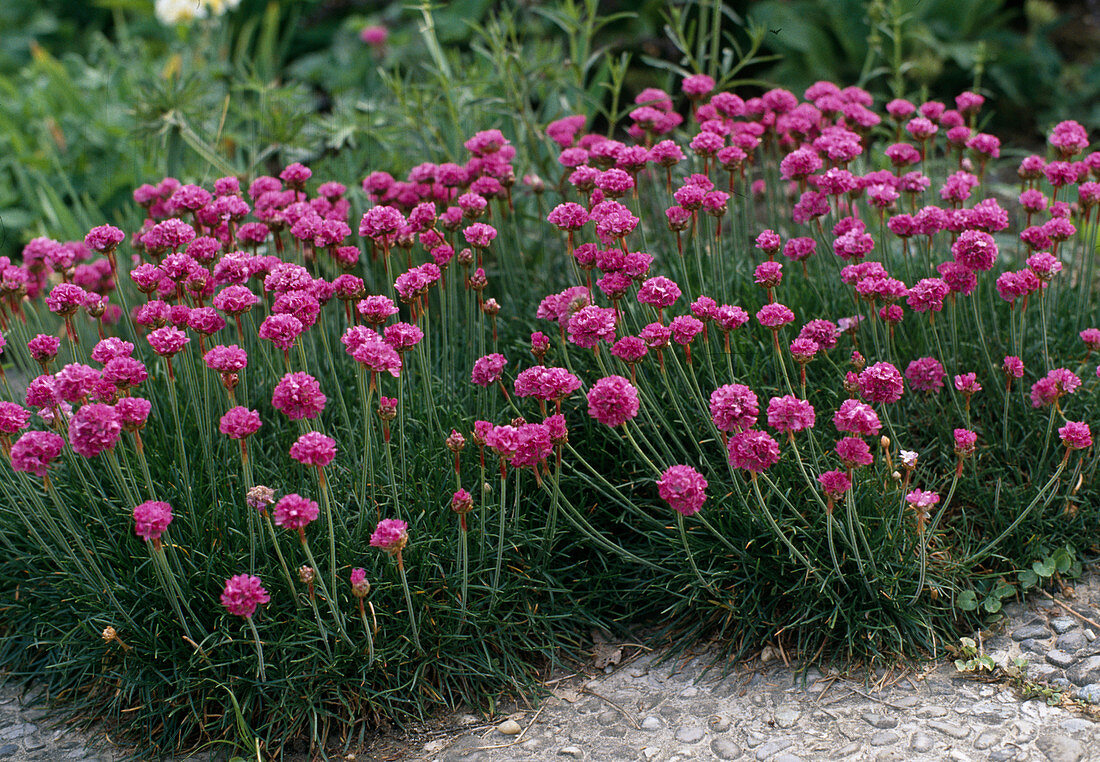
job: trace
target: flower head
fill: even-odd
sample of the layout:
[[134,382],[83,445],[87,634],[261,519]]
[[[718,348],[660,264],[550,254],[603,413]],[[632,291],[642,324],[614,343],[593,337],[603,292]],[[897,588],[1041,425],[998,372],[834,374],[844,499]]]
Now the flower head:
[[677,511],[685,516],[693,515],[701,509],[707,497],[705,491],[708,485],[707,480],[695,469],[686,465],[675,465],[666,469],[657,483],[659,496],[665,500]]
[[890,403],[898,401],[904,392],[904,383],[901,375],[895,366],[886,362],[878,362],[864,369],[859,375],[859,389],[862,396],[872,402],[883,403]]
[[471,379],[473,383],[487,388],[498,381],[501,377],[504,367],[508,361],[502,354],[492,353],[481,357],[476,360],[471,373]]
[[730,464],[734,467],[742,469],[755,473],[761,473],[779,461],[779,450],[778,443],[769,435],[762,431],[749,429],[735,434],[728,439],[727,450]]
[[337,450],[335,440],[318,432],[308,432],[301,435],[290,450],[290,457],[305,465],[321,467],[327,466],[334,458]]
[[293,530],[302,529],[318,518],[319,512],[318,503],[303,497],[296,493],[290,493],[279,500],[276,504],[274,510],[274,524]]
[[639,410],[638,390],[624,377],[612,375],[600,379],[594,383],[588,394],[588,414],[603,424],[613,427],[619,426],[636,417]]
[[219,430],[225,435],[235,439],[244,439],[255,433],[262,425],[258,411],[248,409],[242,406],[236,406],[227,411],[221,418],[219,424]]
[[852,484],[851,480],[845,471],[833,470],[822,473],[818,476],[818,480],[821,485],[824,492],[831,497],[836,497],[841,495],[851,488]]
[[867,444],[862,438],[848,436],[843,438],[838,441],[835,448],[838,456],[847,469],[852,469],[862,466],[870,465],[873,461],[873,457]]
[[69,440],[74,452],[88,458],[93,457],[108,449],[113,449],[117,443],[121,433],[121,424],[113,407],[105,404],[94,403],[81,406],[74,415],[69,424]]
[[739,384],[726,384],[711,392],[709,406],[713,423],[721,432],[734,433],[755,426],[759,413],[758,398],[749,387]]
[[370,545],[393,555],[400,553],[408,541],[407,522],[396,519],[384,519],[379,522],[370,539]]
[[314,377],[304,372],[293,372],[285,375],[275,387],[272,398],[272,405],[284,413],[292,420],[317,417],[323,410],[328,399],[321,391],[320,386]]
[[253,616],[258,605],[270,602],[270,597],[268,593],[262,586],[260,578],[252,575],[240,574],[229,578],[226,582],[224,590],[220,597],[221,602],[228,612],[233,615],[249,618]]
[[1059,435],[1064,445],[1069,449],[1086,449],[1093,444],[1090,430],[1088,425],[1082,422],[1067,421],[1065,425],[1058,430]]
[[249,489],[246,495],[246,504],[253,509],[261,512],[274,502],[274,490],[264,485],[258,485]]
[[14,470],[33,474],[39,477],[45,477],[49,466],[60,454],[64,445],[64,441],[61,436],[53,432],[32,430],[26,432],[12,445],[10,454],[12,466]]
[[773,397],[769,402],[767,413],[768,424],[780,432],[795,432],[813,428],[815,421],[815,412],[813,406],[807,401],[799,398],[791,394],[780,397]]
[[172,507],[166,502],[149,500],[134,507],[133,514],[135,525],[135,533],[147,541],[157,542],[172,520]]

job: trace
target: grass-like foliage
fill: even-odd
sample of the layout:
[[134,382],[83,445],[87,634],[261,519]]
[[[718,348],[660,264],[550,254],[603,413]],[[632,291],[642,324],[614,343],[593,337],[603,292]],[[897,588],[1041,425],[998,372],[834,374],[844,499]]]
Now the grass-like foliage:
[[999,140],[980,131],[983,98],[963,92],[954,105],[894,101],[877,111],[866,91],[818,82],[800,98],[778,88],[746,101],[705,74],[690,75],[674,95],[647,89],[608,136],[591,132],[590,114],[542,120],[521,78],[501,97],[517,105],[503,132],[488,123],[457,137],[462,86],[425,110],[448,153],[427,155],[398,181],[377,161],[366,176],[316,176],[302,164],[199,183],[159,177],[133,191],[138,216],[126,229],[100,224],[75,243],[36,238],[0,269],[5,357],[29,383],[0,404],[0,533],[5,639],[0,662],[39,679],[84,715],[107,719],[150,755],[222,739],[277,756],[290,738],[354,740],[374,724],[464,702],[488,708],[502,691],[528,692],[550,656],[578,646],[589,627],[662,621],[668,642],[714,635],[736,654],[770,640],[804,658],[925,656],[1018,590],[1077,567],[1098,516],[1092,436],[1099,336],[1095,289],[1100,163],[1080,125],[1066,121],[1051,131],[1049,155],[1002,160]]

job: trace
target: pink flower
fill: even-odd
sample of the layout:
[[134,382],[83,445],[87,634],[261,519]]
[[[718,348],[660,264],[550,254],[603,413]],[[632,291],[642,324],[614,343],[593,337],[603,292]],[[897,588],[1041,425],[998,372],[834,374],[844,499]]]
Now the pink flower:
[[720,306],[715,310],[714,319],[720,330],[727,333],[743,325],[749,318],[748,314],[740,307],[725,304]]
[[498,381],[501,377],[504,367],[508,361],[502,354],[492,353],[479,358],[475,362],[471,375],[472,382],[487,388]]
[[589,415],[604,424],[613,427],[619,426],[636,417],[639,410],[639,402],[637,390],[627,379],[616,375],[612,375],[600,379],[593,384],[587,396]]
[[94,403],[81,406],[73,416],[69,424],[69,442],[75,452],[87,458],[93,457],[108,449],[113,449],[117,443],[121,433],[121,425],[113,407],[105,404]]
[[827,350],[836,346],[839,337],[839,333],[837,325],[831,321],[823,319],[816,319],[808,322],[804,325],[799,334],[799,339],[804,338],[812,340],[817,343],[820,347]]
[[121,397],[115,405],[115,412],[124,431],[133,432],[137,431],[144,427],[151,410],[151,403],[147,398],[131,397]]
[[311,431],[301,435],[291,447],[289,456],[305,465],[320,467],[327,466],[334,458],[337,450],[335,440],[318,432]]
[[49,310],[63,317],[71,316],[85,301],[87,295],[84,289],[70,283],[60,283],[55,286],[46,298],[46,303]]
[[615,342],[611,349],[611,354],[617,357],[627,364],[633,364],[642,360],[648,351],[645,341],[638,337],[634,336],[626,336]]
[[247,367],[247,353],[236,344],[230,345],[217,345],[211,348],[204,356],[204,360],[209,368],[222,374],[228,374],[237,373]]
[[815,412],[813,406],[807,401],[799,398],[791,394],[780,397],[773,397],[769,402],[767,413],[768,424],[780,432],[795,432],[805,430],[813,427],[815,423]]
[[5,401],[0,401],[0,435],[12,435],[24,429],[27,425],[32,413],[16,403]]
[[303,529],[318,518],[319,512],[318,503],[303,497],[296,493],[290,493],[279,500],[276,504],[273,512],[274,516],[274,523],[278,526],[293,530]]
[[236,406],[227,411],[221,418],[219,424],[219,430],[225,435],[235,439],[244,439],[255,433],[262,425],[258,411],[248,409],[242,406]]
[[270,602],[270,597],[268,593],[262,586],[260,578],[252,575],[240,574],[229,578],[226,582],[224,590],[220,597],[220,601],[229,613],[233,615],[249,618],[253,616],[258,605]]
[[1005,356],[1003,362],[1002,369],[1009,378],[1021,378],[1024,373],[1024,366],[1021,359],[1015,356]]
[[1082,341],[1090,352],[1100,350],[1100,329],[1094,328],[1089,328],[1080,332],[1079,336]]
[[640,303],[649,304],[659,309],[670,307],[681,296],[681,290],[675,282],[663,276],[656,276],[645,280],[638,291],[637,298]]
[[[27,343],[28,349],[33,359],[40,363],[47,363],[55,358],[60,348],[60,337],[44,334],[38,334]],[[93,360],[95,358],[93,349]]]
[[754,272],[754,282],[763,287],[769,289],[777,287],[782,279],[782,263],[771,261],[766,261],[757,266]]
[[683,78],[681,85],[684,94],[693,99],[698,99],[713,91],[716,85],[715,80],[706,74],[695,74]]
[[593,348],[601,341],[611,341],[615,338],[616,318],[616,312],[614,308],[603,308],[590,305],[581,308],[570,316],[567,327],[569,339],[572,343],[583,348]]
[[851,480],[845,471],[833,470],[822,473],[818,476],[818,480],[821,485],[824,492],[829,496],[834,498],[842,495],[850,489],[852,485]]
[[881,429],[881,424],[876,412],[868,405],[853,399],[849,399],[844,401],[834,415],[833,422],[838,431],[859,436],[876,436]]
[[379,522],[370,539],[370,545],[380,549],[392,555],[400,552],[406,544],[408,539],[407,528],[407,523],[397,519],[384,519]]
[[[132,343],[113,337],[109,337],[98,342],[91,352],[91,359],[105,365],[114,358],[123,356],[127,357],[131,356],[135,348]],[[32,340],[32,343],[43,336],[40,336]],[[55,339],[57,337],[45,337]]]
[[998,249],[991,235],[983,231],[975,230],[964,230],[952,246],[952,253],[956,262],[973,270],[984,271],[991,269],[997,257]]
[[89,248],[102,253],[108,253],[113,251],[126,237],[125,233],[119,228],[109,225],[102,225],[91,229],[85,237],[84,241],[85,245]]
[[710,396],[709,409],[713,423],[721,432],[734,433],[754,426],[759,414],[758,399],[749,387],[739,384],[728,384],[715,389]]
[[846,468],[853,469],[861,466],[870,465],[873,461],[873,457],[867,444],[864,440],[857,437],[844,437],[838,441],[835,448],[839,458]]
[[703,331],[704,325],[702,321],[692,316],[676,316],[671,322],[669,327],[673,341],[682,345],[690,344],[695,337]]
[[39,477],[45,477],[49,466],[60,454],[64,445],[64,441],[60,435],[50,431],[37,431],[33,430],[25,432],[12,446],[10,454],[12,466],[14,470],[33,474]]
[[954,377],[954,383],[956,390],[968,397],[982,390],[981,384],[977,382],[975,373],[967,373],[963,374],[959,374]]
[[769,435],[762,431],[750,429],[735,434],[728,440],[727,449],[730,464],[734,467],[742,469],[755,473],[761,473],[779,461],[779,450],[778,443]]
[[1038,408],[1043,406],[1057,403],[1062,396],[1075,393],[1081,384],[1080,378],[1066,368],[1057,368],[1049,372],[1045,377],[1038,380],[1032,387],[1030,396],[1033,407]]
[[1067,421],[1065,425],[1058,430],[1059,435],[1064,445],[1070,449],[1086,449],[1093,444],[1090,430],[1088,425],[1082,422]]
[[755,240],[755,247],[767,254],[772,255],[778,252],[781,246],[781,240],[779,235],[770,229],[766,229],[759,234]]
[[933,357],[924,357],[911,362],[906,369],[905,377],[914,390],[936,393],[943,387],[943,380],[945,376],[945,371],[941,363]]
[[926,278],[919,281],[909,289],[907,300],[908,306],[915,311],[920,312],[931,311],[938,312],[943,310],[944,300],[950,290],[948,284],[940,278]]
[[240,315],[248,311],[259,302],[259,297],[244,285],[235,284],[226,286],[213,298],[213,306],[229,315]]
[[903,394],[904,384],[900,372],[892,364],[884,362],[878,362],[864,369],[859,375],[859,389],[862,396],[872,402],[883,403],[890,403],[898,401]]
[[963,458],[968,457],[974,453],[977,438],[977,434],[971,430],[959,428],[953,430],[954,445],[956,454]]
[[907,494],[905,500],[912,506],[919,511],[923,512],[939,503],[941,497],[936,493],[919,489],[915,489]]
[[574,231],[579,229],[588,222],[589,216],[587,210],[579,204],[572,202],[567,202],[558,205],[549,213],[547,220],[564,231]]
[[134,358],[126,356],[120,356],[112,359],[106,364],[102,372],[102,380],[111,383],[119,389],[127,389],[138,386],[148,378],[148,373],[144,364]]
[[147,337],[148,342],[156,353],[162,356],[170,358],[184,348],[191,341],[184,332],[173,326],[165,326],[151,331]]
[[657,482],[659,495],[677,511],[685,516],[690,516],[698,512],[702,507],[707,497],[705,491],[708,485],[707,480],[695,469],[686,465],[674,465],[665,470],[661,477]]
[[272,405],[284,413],[292,420],[317,417],[324,409],[327,400],[315,378],[304,372],[294,372],[284,375],[273,391]]
[[[372,331],[365,329],[365,334],[358,339],[346,343],[348,351],[355,360],[366,368],[376,373],[386,372],[395,378],[400,377],[403,363],[399,353]],[[354,327],[345,334],[346,339],[352,332]]]
[[795,317],[794,313],[787,307],[779,303],[772,303],[764,306],[756,313],[756,317],[760,324],[770,329],[775,330],[788,324],[794,321]]
[[159,544],[159,539],[173,519],[171,506],[166,502],[149,500],[134,507],[133,514],[135,525],[135,533],[145,540]]

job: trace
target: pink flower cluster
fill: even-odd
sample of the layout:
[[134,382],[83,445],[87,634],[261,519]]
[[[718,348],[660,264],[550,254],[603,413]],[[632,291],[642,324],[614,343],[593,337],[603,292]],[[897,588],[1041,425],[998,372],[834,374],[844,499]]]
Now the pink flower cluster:
[[700,511],[707,497],[705,490],[708,485],[707,480],[695,469],[686,465],[674,465],[665,470],[657,483],[660,497],[669,503],[673,509],[685,516],[690,516]]

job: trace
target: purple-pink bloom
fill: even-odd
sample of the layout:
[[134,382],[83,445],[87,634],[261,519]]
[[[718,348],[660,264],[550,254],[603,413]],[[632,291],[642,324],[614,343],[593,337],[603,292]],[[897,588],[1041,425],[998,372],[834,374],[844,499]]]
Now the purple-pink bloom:
[[327,400],[315,378],[304,372],[292,372],[283,376],[274,389],[272,400],[272,405],[284,413],[292,420],[317,417],[324,409]]
[[262,586],[260,578],[252,575],[240,574],[232,577],[227,580],[220,598],[222,604],[230,614],[247,618],[253,617],[258,605],[270,602],[270,597],[268,593]]
[[397,519],[382,519],[376,527],[370,538],[370,545],[380,549],[392,555],[400,552],[408,541],[407,522]]
[[868,445],[862,438],[849,436],[838,440],[835,449],[839,458],[846,468],[851,469],[871,464],[874,460]]
[[504,367],[508,361],[502,354],[492,353],[477,359],[472,369],[471,378],[473,383],[487,388],[498,381],[501,377]]
[[318,503],[303,497],[296,493],[289,493],[276,503],[273,512],[274,523],[278,526],[293,530],[301,530],[318,518],[319,512]]
[[737,433],[730,437],[727,446],[727,451],[730,464],[734,467],[742,469],[755,473],[761,473],[779,461],[779,447],[777,442],[765,432],[753,429],[749,429]]
[[686,465],[673,465],[664,471],[657,483],[659,496],[669,503],[673,509],[685,516],[692,516],[701,509],[707,497],[705,491],[708,485],[707,480],[695,469]]
[[781,397],[773,397],[769,402],[767,410],[767,420],[769,425],[781,432],[796,432],[812,428],[815,423],[815,412],[811,403],[792,394],[788,394]]
[[228,410],[221,418],[219,424],[219,430],[225,435],[235,439],[243,439],[255,433],[262,425],[258,411],[248,409],[242,406],[237,406]]
[[64,445],[64,441],[61,436],[53,432],[32,430],[26,432],[12,445],[10,453],[11,463],[14,470],[33,474],[39,477],[45,477],[49,466],[60,454]]
[[878,362],[864,369],[859,375],[859,384],[860,394],[871,402],[884,403],[890,403],[898,401],[902,396],[904,389],[904,383],[901,375],[895,366],[886,362]]
[[772,303],[763,306],[755,315],[760,324],[770,329],[775,330],[788,324],[794,321],[795,317],[794,313],[787,307],[779,303]]
[[1067,421],[1065,425],[1058,430],[1059,435],[1064,445],[1069,449],[1086,449],[1093,444],[1090,430],[1088,425],[1082,422]]
[[639,410],[639,402],[637,390],[627,379],[616,375],[612,375],[600,379],[593,384],[587,396],[589,415],[604,424],[613,427],[619,426],[636,417]]
[[709,409],[713,423],[721,432],[734,433],[754,426],[759,415],[758,398],[749,387],[739,384],[728,384],[715,389],[710,396]]
[[81,406],[73,416],[69,424],[69,442],[75,452],[87,458],[93,457],[108,449],[113,449],[117,443],[121,433],[121,425],[112,406],[98,403],[94,403]]
[[290,456],[294,459],[305,465],[320,467],[327,466],[334,458],[337,450],[335,440],[318,432],[313,431],[302,434],[290,449]]
[[850,489],[852,485],[851,479],[846,472],[837,470],[832,470],[823,473],[818,476],[818,480],[821,485],[824,492],[829,496],[834,498],[842,495]]
[[161,536],[173,519],[171,506],[167,502],[150,500],[135,506],[133,510],[133,516],[135,523],[135,533],[147,541],[158,542]]
[[853,399],[848,399],[841,403],[833,419],[834,424],[838,431],[859,436],[875,436],[881,431],[881,423],[877,414],[871,406]]
[[906,369],[905,376],[912,388],[918,391],[937,393],[943,386],[946,373],[941,363],[933,357],[923,357],[911,362]]

